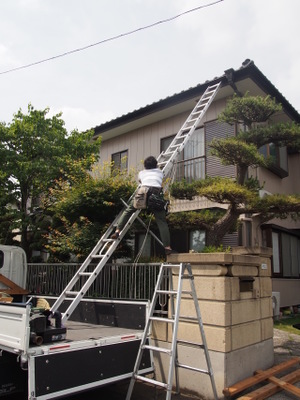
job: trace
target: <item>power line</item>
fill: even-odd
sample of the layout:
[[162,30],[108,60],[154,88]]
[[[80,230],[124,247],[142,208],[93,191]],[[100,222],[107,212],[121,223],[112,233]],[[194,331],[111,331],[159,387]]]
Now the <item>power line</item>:
[[205,5],[199,6],[189,10],[183,12],[174,16],[136,29],[111,37],[83,47],[68,51],[64,53],[41,60],[32,63],[17,67],[1,72],[0,71],[0,75],[6,74],[30,67],[47,62],[53,60],[70,55],[71,54],[78,52],[115,40],[122,38],[156,26],[162,24],[172,21],[185,15],[199,10],[205,8],[215,5],[225,0],[217,0],[213,2]]

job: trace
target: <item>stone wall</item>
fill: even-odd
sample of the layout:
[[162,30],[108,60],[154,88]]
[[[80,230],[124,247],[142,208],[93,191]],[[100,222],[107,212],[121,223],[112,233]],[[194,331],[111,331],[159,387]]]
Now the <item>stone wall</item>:
[[[252,249],[236,248],[232,253],[190,254],[173,254],[168,257],[168,262],[176,264],[183,262],[191,264],[208,347],[219,398],[223,397],[222,390],[236,382],[252,375],[255,370],[268,368],[273,365],[274,359],[273,343],[272,292],[270,249],[262,249]],[[179,383],[181,391],[186,391],[194,393],[212,400],[213,396],[210,379],[207,375],[179,368]],[[203,350],[194,346],[178,345],[179,362],[199,368],[207,369]],[[179,324],[178,339],[194,342],[201,343],[201,337],[198,324],[192,321],[184,321]],[[167,347],[172,338],[171,325],[156,321],[153,325],[153,338],[158,346]],[[182,294],[180,316],[195,316],[194,303],[190,295]],[[166,376],[169,366],[169,357],[160,355],[155,358],[157,376],[161,379]],[[190,289],[189,280],[184,280],[183,290]],[[174,268],[174,287],[178,286],[178,277]]]

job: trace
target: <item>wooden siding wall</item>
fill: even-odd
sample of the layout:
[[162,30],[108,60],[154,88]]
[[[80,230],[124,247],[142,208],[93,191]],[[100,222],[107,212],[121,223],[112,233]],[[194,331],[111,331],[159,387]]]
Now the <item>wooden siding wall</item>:
[[[123,134],[108,140],[104,140],[101,145],[100,154],[100,165],[111,160],[111,155],[128,149],[128,163],[129,169],[133,168],[139,170],[143,167],[142,163],[145,158],[150,155],[158,156],[161,152],[160,145],[161,139],[177,134],[180,129],[192,110],[182,113],[142,127],[128,132],[124,132]],[[217,116],[224,109],[226,102],[225,98],[220,100],[213,102],[204,117],[203,124],[216,120]]]
[[160,121],[143,127],[111,139],[102,142],[100,153],[101,158],[100,162],[103,163],[111,160],[111,154],[127,150],[128,150],[128,165],[129,169],[133,168],[139,170],[143,168],[143,160],[150,155],[158,156],[161,152],[160,145],[161,139],[174,135],[178,132],[188,115],[188,112],[177,116]]

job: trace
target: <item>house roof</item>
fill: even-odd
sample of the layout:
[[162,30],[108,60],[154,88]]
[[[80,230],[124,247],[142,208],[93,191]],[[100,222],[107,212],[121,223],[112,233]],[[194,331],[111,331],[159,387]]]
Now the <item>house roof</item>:
[[300,115],[288,101],[256,66],[253,61],[248,59],[244,61],[239,69],[235,70],[231,68],[225,71],[223,75],[173,95],[136,110],[104,123],[94,128],[95,136],[101,135],[104,140],[118,135],[130,130],[146,124],[163,118],[172,115],[176,112],[183,112],[193,108],[194,104],[195,98],[201,96],[207,87],[221,81],[221,86],[223,93],[220,98],[233,94],[233,91],[244,93],[248,90],[250,80],[264,93],[269,95],[277,100],[277,102],[281,103],[286,114],[295,122],[300,123]]

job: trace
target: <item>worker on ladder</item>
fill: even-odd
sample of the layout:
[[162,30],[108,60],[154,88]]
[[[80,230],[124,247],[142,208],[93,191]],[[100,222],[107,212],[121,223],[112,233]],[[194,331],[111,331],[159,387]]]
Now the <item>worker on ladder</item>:
[[[140,171],[138,175],[138,178],[140,185],[135,195],[119,219],[115,231],[111,237],[111,239],[117,239],[121,231],[132,214],[138,209],[148,208],[154,214],[166,255],[176,252],[170,247],[170,234],[168,225],[166,219],[166,207],[163,202],[159,204],[159,197],[163,195],[162,183],[163,179],[163,173],[161,169],[157,167],[157,161],[155,157],[149,156],[144,161],[144,170]],[[156,199],[158,204],[154,201],[152,206],[148,203],[151,201],[152,197]]]

